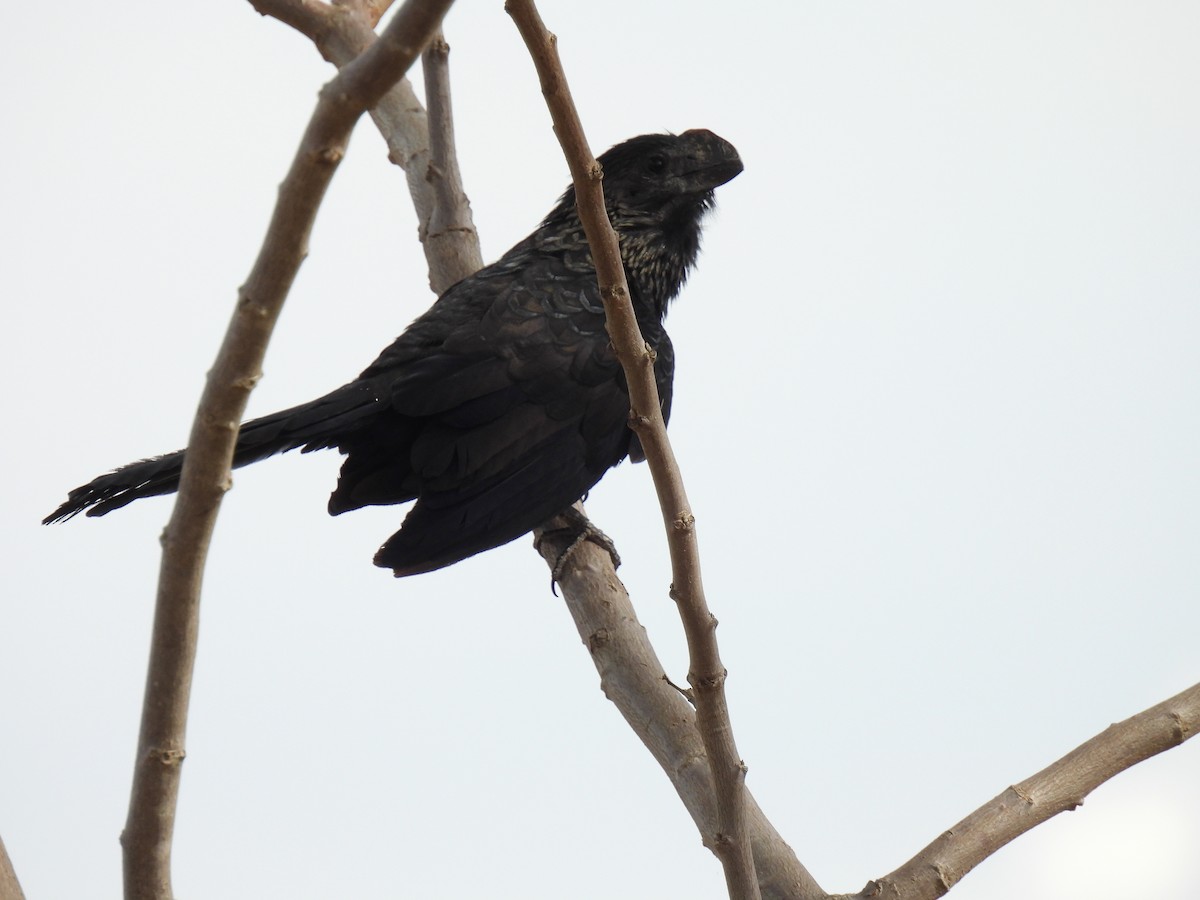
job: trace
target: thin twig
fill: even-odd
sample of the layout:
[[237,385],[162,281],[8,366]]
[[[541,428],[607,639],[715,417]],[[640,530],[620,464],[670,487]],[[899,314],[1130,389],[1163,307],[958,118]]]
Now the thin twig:
[[206,384],[192,428],[175,507],[163,537],[163,553],[143,711],[128,818],[122,841],[124,849],[125,895],[130,900],[168,900],[173,896],[170,877],[171,844],[185,740],[186,720],[198,630],[200,588],[204,564],[221,499],[230,485],[230,467],[238,426],[250,392],[258,379],[267,342],[305,251],[313,220],[356,120],[409,68],[453,0],[409,0],[370,50],[340,73],[323,91],[284,183],[257,261],[240,293],[234,315]]
[[667,435],[654,380],[653,356],[642,337],[632,308],[617,241],[608,219],[602,191],[602,174],[583,133],[556,49],[556,41],[543,24],[532,0],[507,0],[506,9],[518,27],[534,61],[557,134],[572,173],[579,213],[596,267],[609,335],[626,376],[631,398],[631,421],[635,423],[654,481],[667,532],[672,566],[672,595],[677,601],[689,648],[690,662],[689,681],[695,693],[698,726],[713,774],[719,829],[703,836],[723,864],[730,896],[740,900],[760,897],[751,847],[746,837],[745,769],[734,743],[724,691],[726,671],[721,662],[715,637],[716,621],[707,607],[702,584],[693,515]]
[[967,873],[1001,847],[1055,815],[1078,808],[1091,791],[1119,773],[1194,736],[1200,729],[1200,683],[1122,722],[1114,724],[1025,781],[1012,786],[949,829],[896,871],[867,885],[851,900],[930,900],[942,896]]
[[[593,543],[579,544],[558,583],[565,603],[599,674],[601,689],[665,772],[702,835],[717,832],[718,822],[711,775],[692,705],[669,682],[623,585],[613,571],[610,554]],[[752,848],[760,890],[764,900],[823,900],[826,895],[764,815],[747,788],[747,834]],[[571,538],[555,532],[560,522],[555,519],[539,530],[536,544],[549,565],[554,566]]]
[[[435,201],[427,222],[423,222],[420,235],[427,252],[438,258],[438,265],[431,264],[431,287],[439,295],[453,284],[478,270],[483,264],[468,199],[463,189],[455,145],[449,74],[449,46],[439,31],[422,55],[422,61],[428,117],[430,158],[425,179],[433,189]],[[465,231],[472,238],[468,243],[474,254],[465,254],[461,235]],[[435,270],[445,274],[440,281],[432,274]]]

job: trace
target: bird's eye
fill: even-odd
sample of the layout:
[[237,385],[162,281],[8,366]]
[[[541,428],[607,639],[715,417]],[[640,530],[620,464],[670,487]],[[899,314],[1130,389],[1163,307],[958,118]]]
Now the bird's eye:
[[660,174],[666,169],[666,160],[664,156],[656,154],[649,157],[647,161],[647,170],[652,174]]

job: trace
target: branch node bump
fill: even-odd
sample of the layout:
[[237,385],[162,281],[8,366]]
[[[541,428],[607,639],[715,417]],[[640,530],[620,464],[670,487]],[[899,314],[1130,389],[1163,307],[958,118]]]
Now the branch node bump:
[[[205,427],[210,429],[221,430],[232,433],[236,433],[240,428],[240,423],[222,416],[205,413],[201,418]],[[211,380],[213,373],[211,370],[208,375]]]
[[592,159],[588,165],[586,171],[586,175],[589,180],[593,182],[601,182],[603,179],[603,168],[597,159]]
[[594,654],[597,650],[610,642],[611,638],[609,631],[605,628],[599,628],[588,637],[587,644],[589,651]]
[[244,287],[239,289],[237,304],[240,311],[245,314],[256,317],[260,319],[268,318],[269,312],[265,304],[256,300]]
[[1010,788],[1016,796],[1028,805],[1032,806],[1035,802],[1031,794],[1025,790],[1021,785],[1014,785]]
[[240,422],[226,418],[211,416],[205,416],[204,422],[208,427],[225,431],[235,433],[240,429]]
[[165,766],[171,767],[180,765],[186,756],[186,752],[182,748],[178,749],[162,748],[153,748],[147,752],[148,759],[155,761]]
[[727,670],[723,669],[720,673],[704,676],[698,676],[690,673],[688,679],[693,689],[709,691],[714,691],[720,688],[725,682],[727,675]]
[[946,893],[953,887],[955,880],[952,873],[948,871],[944,865],[938,863],[931,866],[938,883],[942,889],[941,893]]
[[675,530],[680,532],[689,533],[694,530],[695,522],[695,518],[690,512],[685,510],[678,514],[672,523]]
[[344,156],[344,152],[342,148],[338,147],[326,147],[314,153],[313,156],[314,161],[320,164],[331,166],[335,166],[339,164]]
[[1171,711],[1170,715],[1172,722],[1172,733],[1176,743],[1181,743],[1188,738],[1188,727],[1183,717],[1176,711]]
[[613,284],[607,285],[602,288],[602,295],[605,302],[620,302],[628,296],[625,288],[622,284]]

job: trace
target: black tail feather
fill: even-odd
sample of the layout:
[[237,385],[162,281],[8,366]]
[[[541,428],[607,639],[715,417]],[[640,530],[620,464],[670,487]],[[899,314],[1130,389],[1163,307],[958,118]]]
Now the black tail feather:
[[[370,384],[360,382],[348,385],[315,401],[244,423],[240,429],[233,461],[233,468],[245,466],[281,452],[301,448],[305,451],[335,447],[344,438],[373,419],[382,402]],[[89,516],[102,516],[141,498],[172,493],[177,490],[186,450],[128,464],[71,491],[67,500],[43,520],[43,524],[65,521],[82,512]]]

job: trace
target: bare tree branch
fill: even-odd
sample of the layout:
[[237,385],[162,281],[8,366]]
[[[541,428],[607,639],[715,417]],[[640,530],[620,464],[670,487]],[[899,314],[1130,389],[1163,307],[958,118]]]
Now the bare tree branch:
[[587,143],[556,51],[556,40],[544,26],[532,0],[507,0],[505,7],[519,29],[533,59],[560,143],[571,169],[580,216],[594,260],[605,308],[607,328],[626,376],[631,398],[631,424],[637,432],[654,480],[667,532],[672,564],[672,595],[677,602],[688,643],[691,663],[688,678],[696,700],[697,722],[713,775],[717,808],[718,830],[705,833],[704,840],[722,861],[731,898],[751,900],[760,896],[751,847],[747,837],[744,781],[746,769],[735,746],[724,690],[727,673],[721,661],[715,637],[716,620],[707,607],[702,584],[694,518],[666,432],[653,374],[654,354],[642,337],[633,311],[616,237],[609,222],[602,192],[602,172]]
[[163,553],[143,711],[128,819],[122,838],[124,850],[125,896],[131,900],[169,900],[173,895],[170,878],[170,854],[198,629],[200,591],[204,564],[221,499],[230,486],[230,468],[238,427],[250,392],[258,380],[265,347],[305,251],[315,215],[357,119],[407,70],[437,27],[452,0],[409,0],[373,46],[325,87],[284,182],[258,259],[239,295],[234,315],[205,387],[191,432],[176,503],[163,538]]
[[1012,840],[1059,813],[1077,809],[1091,791],[1119,773],[1194,736],[1200,728],[1200,683],[1152,707],[1108,728],[1030,778],[1009,788],[949,829],[897,870],[867,886],[851,900],[930,900],[943,895],[978,864]]
[[[448,62],[450,48],[439,31],[423,53],[422,58],[429,126],[430,161],[427,168],[426,179],[433,189],[435,201],[428,220],[422,222],[420,236],[430,260],[431,286],[439,295],[456,282],[478,270],[483,264],[468,199],[463,188],[455,146]],[[464,231],[469,238],[465,243],[461,237]]]
[[[600,676],[602,689],[668,776],[702,836],[719,830],[708,756],[700,739],[693,707],[668,680],[624,587],[613,570],[609,553],[593,544],[584,542],[574,551],[559,583],[568,610]],[[763,813],[747,790],[747,834],[753,851],[761,895],[768,900],[817,900],[827,897]],[[555,528],[568,523],[554,520],[538,531],[536,544],[549,565],[553,567],[573,538]]]
[[[427,177],[432,164],[430,135],[426,113],[407,79],[400,79],[369,112],[389,148],[389,158],[405,171],[409,190],[418,220],[418,232],[429,268],[431,288],[440,295],[444,288],[482,266],[478,238],[453,157],[448,155],[443,170],[456,186],[461,199],[443,225],[432,222],[440,212],[435,186]],[[297,29],[313,41],[324,58],[340,68],[356,58],[375,41],[374,21],[368,13],[374,8],[369,0],[330,6],[313,0],[250,0],[255,9]],[[452,132],[447,146],[453,150]],[[448,81],[444,92],[448,104]]]
[[24,900],[25,896],[21,888],[14,869],[3,842],[0,837],[0,900]]

